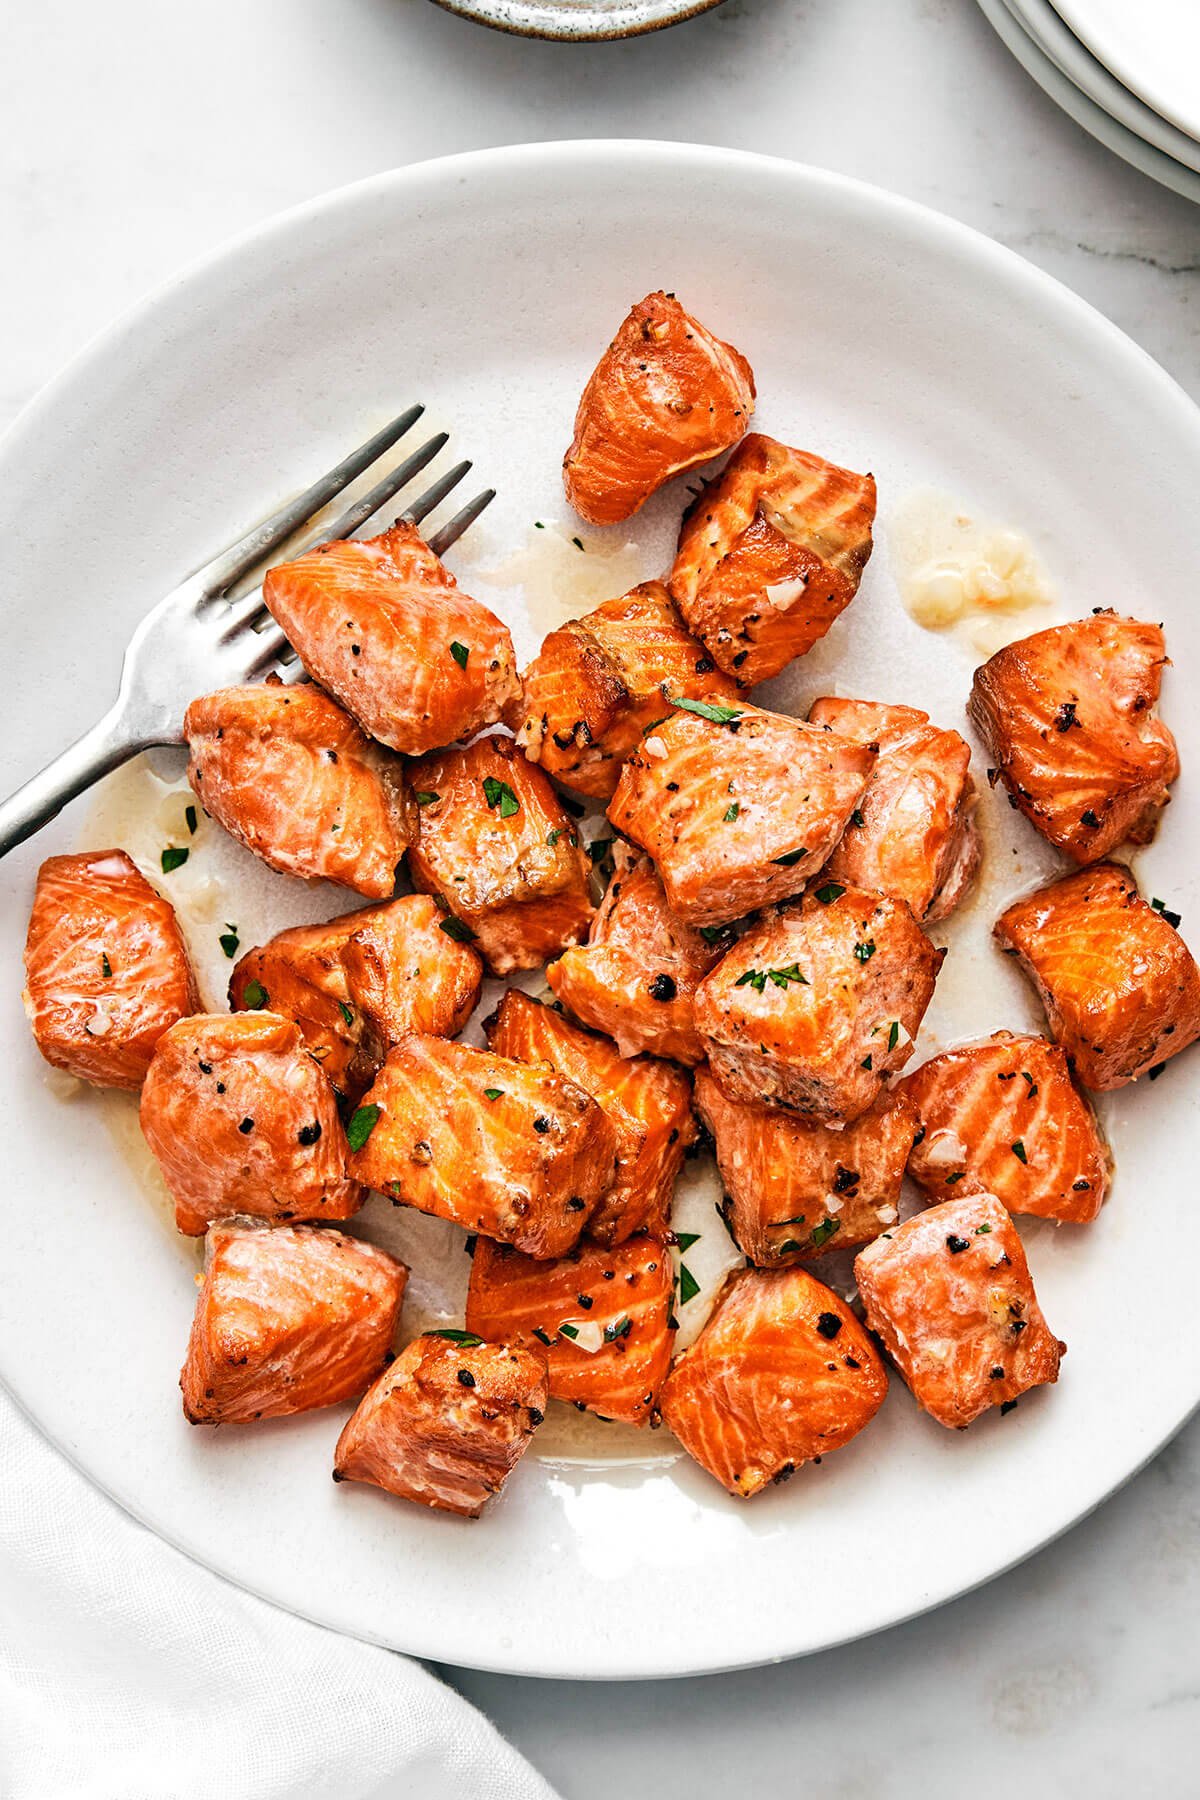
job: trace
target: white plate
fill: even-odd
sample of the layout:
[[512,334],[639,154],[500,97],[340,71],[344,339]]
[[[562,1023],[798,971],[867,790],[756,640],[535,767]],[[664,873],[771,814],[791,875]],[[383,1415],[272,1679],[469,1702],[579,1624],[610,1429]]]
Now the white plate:
[[978,0],[983,13],[1026,71],[1052,100],[1094,138],[1142,172],[1176,192],[1200,203],[1200,174],[1171,157],[1120,122],[1080,88],[1075,83],[1030,34],[1007,0]]
[[1070,30],[1050,0],[1009,0],[1011,10],[1033,39],[1075,86],[1117,121],[1169,157],[1193,170],[1200,171],[1200,142],[1170,123],[1122,84]]
[[[1200,654],[1193,590],[1200,553],[1200,415],[1164,373],[1089,307],[1018,258],[947,219],[829,174],[722,150],[610,142],[505,149],[399,171],[325,198],[271,223],[186,275],[93,346],[27,413],[0,450],[0,617],[9,647],[3,770],[18,779],[109,700],[123,641],[148,599],[420,390],[502,490],[485,539],[455,565],[514,619],[523,652],[545,625],[480,569],[533,538],[532,521],[566,521],[558,470],[581,380],[631,300],[665,283],[753,358],[764,427],[878,475],[882,540],[855,605],[775,693],[796,707],[830,686],[919,703],[960,725],[972,659],[952,641],[922,634],[901,610],[888,566],[887,519],[902,493],[930,482],[1031,533],[1074,614],[1110,602],[1165,620],[1180,675],[1168,675],[1165,710],[1180,737],[1186,772],[1159,843],[1137,860],[1149,889],[1195,917],[1200,865],[1190,782],[1200,756],[1200,709],[1183,704]],[[19,1001],[19,950],[38,855],[80,841],[86,805],[0,867],[0,917],[9,964],[0,999],[0,1125],[7,1161],[0,1373],[46,1433],[138,1518],[229,1578],[331,1626],[438,1659],[546,1676],[633,1677],[713,1670],[810,1651],[898,1621],[989,1579],[1069,1526],[1154,1454],[1200,1399],[1189,1258],[1169,1253],[1193,1231],[1194,1196],[1178,1174],[1195,1141],[1195,1053],[1105,1109],[1121,1168],[1112,1202],[1091,1230],[1026,1232],[1046,1315],[1071,1346],[1060,1385],[957,1435],[919,1414],[898,1380],[879,1419],[850,1446],[750,1504],[732,1501],[656,1435],[633,1463],[524,1462],[489,1517],[471,1526],[328,1480],[333,1413],[210,1434],[184,1426],[175,1385],[194,1297],[195,1248],[177,1239],[89,1093],[64,1105],[30,1044]],[[1036,1018],[1024,986],[987,935],[1000,901],[1050,865],[1032,833],[983,783],[988,878],[942,939],[953,947],[922,1047]],[[661,495],[634,533],[646,571],[662,566],[683,494]],[[319,904],[279,877],[263,915]],[[581,568],[604,536],[584,529]],[[569,585],[548,611],[570,611]]]
[[1056,0],[1057,9],[1077,36],[1129,88],[1157,112],[1200,142],[1200,9],[1194,0]]

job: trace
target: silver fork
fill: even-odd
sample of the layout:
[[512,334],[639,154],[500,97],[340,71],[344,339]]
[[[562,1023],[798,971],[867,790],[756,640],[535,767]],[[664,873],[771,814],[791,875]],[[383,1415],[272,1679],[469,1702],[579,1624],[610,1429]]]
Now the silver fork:
[[[303,678],[305,672],[283,633],[265,610],[261,587],[230,600],[230,592],[277,548],[332,501],[412,428],[425,409],[417,404],[401,414],[291,502],[186,578],[147,613],[126,648],[117,701],[97,724],[0,805],[0,858],[50,821],[71,799],[134,755],[152,746],[181,743],[183,714],[193,697],[276,671],[286,683]],[[318,543],[351,536],[431,462],[449,440],[444,432],[429,438],[336,518],[302,543],[294,553]],[[453,490],[473,466],[463,460],[445,472],[400,515],[401,520],[418,526]],[[439,556],[462,535],[496,495],[490,487],[474,497],[427,541]]]

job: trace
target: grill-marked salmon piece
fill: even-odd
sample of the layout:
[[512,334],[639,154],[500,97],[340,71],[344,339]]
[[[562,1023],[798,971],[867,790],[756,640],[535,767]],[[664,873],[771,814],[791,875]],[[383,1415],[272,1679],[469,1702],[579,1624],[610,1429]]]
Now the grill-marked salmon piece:
[[672,1309],[674,1278],[671,1255],[659,1237],[641,1234],[607,1249],[585,1241],[569,1257],[543,1263],[480,1238],[474,1250],[466,1313],[468,1327],[484,1336],[500,1336],[544,1352],[549,1369],[549,1395],[609,1419],[640,1426],[651,1420],[670,1363],[674,1332]]
[[745,434],[755,402],[753,369],[739,351],[713,336],[670,295],[657,291],[634,305],[588,380],[577,409],[573,441],[564,459],[563,476],[567,498],[582,518],[600,526],[628,519],[668,480],[732,447]]
[[271,1010],[297,1022],[308,1050],[340,1096],[357,1098],[373,1079],[388,1051],[410,1032],[450,1037],[461,1031],[479,1000],[482,961],[470,945],[454,941],[439,928],[444,915],[430,895],[409,895],[319,924],[289,928],[239,959],[230,982],[230,1002],[234,1010]]
[[409,867],[415,887],[439,896],[496,975],[538,966],[584,936],[594,913],[589,891],[589,864],[573,822],[560,803],[547,776],[524,757],[509,738],[493,734],[463,749],[446,751],[410,765],[411,784],[419,806],[419,835],[409,854]]
[[1009,1214],[995,1197],[980,1194],[937,1204],[883,1235],[856,1257],[855,1276],[872,1330],[877,1332],[919,1404],[945,1427],[963,1427],[992,1406],[1005,1406],[1032,1387],[1055,1382],[1066,1346],[1051,1334],[1037,1301],[1022,1242]]
[[671,908],[687,922],[700,927],[725,924],[755,909],[796,894],[830,855],[860,798],[875,761],[875,751],[800,721],[753,707],[685,701],[644,736],[623,767],[608,815],[614,826],[653,856]]
[[1016,953],[1039,993],[1053,1036],[1063,1046],[1079,1080],[1092,1090],[1108,1090],[1125,1085],[1181,1051],[1200,1036],[1200,971],[1180,934],[1162,911],[1143,900],[1131,872],[1121,864],[1105,863],[1075,873],[1013,904],[996,922],[993,933],[1006,950]]
[[825,866],[824,875],[847,885],[875,889],[905,900],[919,920],[935,921],[948,915],[965,894],[978,867],[981,850],[973,816],[977,796],[969,770],[970,748],[960,734],[931,725],[928,713],[912,708],[827,696],[816,701],[809,712],[810,723],[828,727],[844,740],[877,746],[879,754],[866,787],[842,837]]
[[521,692],[509,630],[487,607],[465,594],[413,525],[400,522],[374,539],[328,542],[268,571],[263,586],[264,601],[311,673],[373,738],[399,752],[417,755],[470,735],[501,718],[505,705]]
[[570,948],[546,970],[547,981],[560,1000],[584,1023],[611,1036],[624,1056],[645,1051],[691,1065],[703,1061],[704,1049],[694,1023],[694,998],[697,987],[732,944],[732,935],[723,928],[694,929],[670,910],[661,881],[650,859],[617,841],[612,852],[615,872],[593,921],[586,945]]
[[616,1137],[616,1179],[588,1222],[588,1235],[601,1244],[617,1243],[643,1228],[665,1233],[676,1178],[697,1131],[691,1108],[691,1086],[683,1072],[657,1059],[623,1057],[612,1042],[567,1021],[556,1007],[545,1006],[519,990],[508,990],[484,1027],[493,1053],[533,1064],[545,1064],[594,1096],[612,1123]]
[[347,1170],[348,1148],[332,1088],[305,1049],[301,1034],[294,1022],[265,1011],[232,1015],[198,1014],[175,1025],[160,1038],[141,1093],[141,1128],[172,1196],[179,1231],[200,1236],[212,1221],[238,1214],[277,1220],[344,1220],[359,1209],[365,1195]]
[[695,1077],[695,1105],[714,1142],[717,1162],[727,1198],[726,1218],[737,1244],[752,1262],[764,1267],[808,1261],[827,1251],[867,1243],[896,1218],[905,1166],[919,1126],[914,1106],[900,1094],[886,1091],[853,1123],[838,1131],[769,1105],[731,1101],[706,1069],[700,1069]]
[[342,1431],[335,1450],[333,1479],[366,1482],[413,1502],[474,1519],[489,1500],[501,1490],[544,1416],[547,1397],[545,1365],[541,1356],[508,1344],[483,1343],[468,1334],[431,1332],[417,1338],[376,1381]]
[[412,1035],[390,1052],[348,1129],[354,1151],[349,1162],[355,1179],[399,1202],[519,1247],[535,1257],[555,1258],[570,1250],[615,1175],[616,1133],[599,1104],[578,1085],[546,1070],[443,1039]]
[[203,806],[226,830],[271,867],[298,877],[328,879],[377,900],[393,894],[396,868],[417,828],[399,759],[369,739],[338,705],[315,686],[289,686],[270,681],[224,689],[191,702],[182,726],[191,752],[187,777]]
[[206,1264],[180,1381],[185,1416],[192,1423],[226,1424],[292,1414],[334,1404],[360,1396],[384,1367],[399,1316],[407,1272],[405,1266],[371,1244],[330,1229],[307,1226],[251,1226],[221,1223],[208,1230]]
[[733,683],[723,681],[707,651],[687,632],[663,584],[651,581],[552,631],[523,677],[523,701],[509,716],[519,727],[516,740],[529,758],[574,789],[605,801],[612,796],[623,759],[635,748],[642,733],[668,709],[664,694],[731,699],[737,694]]
[[861,1117],[876,1099],[885,1078],[908,1062],[945,953],[933,947],[902,900],[827,882],[750,929],[697,990],[695,1014],[715,1081],[731,1100],[786,1106],[824,1122],[845,1123]]
[[1013,804],[1052,843],[1083,865],[1097,862],[1125,840],[1141,845],[1151,840],[1180,768],[1174,737],[1154,712],[1168,659],[1161,627],[1105,611],[1037,633],[1002,649],[975,672],[967,713],[988,748]]
[[1009,1211],[1075,1222],[1093,1220],[1103,1203],[1109,1176],[1109,1155],[1090,1104],[1072,1083],[1065,1051],[1042,1038],[1000,1031],[987,1040],[937,1055],[903,1079],[902,1088],[920,1117],[921,1135],[909,1161],[908,1173],[937,1202],[984,1192],[996,1196]]
[[172,906],[147,882],[124,851],[114,849],[51,857],[39,869],[25,946],[25,1007],[39,1051],[50,1064],[94,1085],[137,1089],[142,1083],[158,1040],[168,1028],[197,1009],[199,1002],[187,952]]
[[662,1392],[662,1417],[689,1455],[732,1494],[750,1498],[771,1482],[783,1482],[806,1462],[843,1446],[868,1424],[886,1397],[887,1372],[866,1331],[840,1298],[800,1266],[768,1270],[746,1268],[729,1275],[705,1328],[673,1366]]
[[676,558],[667,583],[690,629],[701,639],[722,669],[746,687],[766,681],[814,646],[854,597],[871,552],[876,503],[875,481],[756,432],[745,438],[720,474],[706,486],[683,517]]

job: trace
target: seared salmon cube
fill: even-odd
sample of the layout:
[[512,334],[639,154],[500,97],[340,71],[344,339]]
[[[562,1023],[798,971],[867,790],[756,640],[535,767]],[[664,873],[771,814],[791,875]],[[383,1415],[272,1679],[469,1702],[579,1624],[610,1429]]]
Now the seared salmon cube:
[[561,1002],[584,1023],[611,1036],[624,1056],[644,1051],[691,1065],[703,1061],[704,1049],[694,1023],[694,996],[698,986],[732,944],[732,934],[720,926],[695,929],[670,910],[661,880],[649,858],[617,841],[613,849],[614,873],[592,923],[586,945],[569,948],[546,971],[547,981]]
[[384,1251],[335,1230],[309,1226],[251,1226],[223,1223],[209,1229],[206,1245],[206,1265],[180,1381],[185,1416],[192,1423],[225,1424],[293,1414],[361,1396],[386,1363],[399,1315],[408,1270]]
[[706,1068],[695,1077],[695,1107],[714,1141],[717,1163],[726,1196],[725,1216],[737,1244],[753,1263],[764,1267],[812,1260],[826,1251],[867,1243],[896,1218],[905,1167],[918,1127],[915,1109],[902,1095],[885,1090],[857,1120],[840,1130],[794,1115],[777,1106],[728,1100]]
[[49,857],[39,870],[25,946],[25,1006],[39,1051],[50,1064],[94,1085],[140,1088],[158,1040],[168,1028],[197,1009],[199,1002],[186,948],[170,903],[158,894],[123,851],[117,849]]
[[590,1219],[587,1234],[602,1244],[616,1243],[644,1228],[665,1232],[675,1183],[686,1151],[698,1134],[691,1109],[691,1086],[684,1073],[657,1059],[623,1057],[612,1041],[568,1022],[558,1008],[544,1005],[518,990],[508,990],[485,1027],[492,1052],[532,1064],[545,1064],[594,1096],[610,1120],[616,1136],[616,1178]]
[[1081,865],[1097,862],[1124,841],[1149,843],[1180,767],[1174,737],[1154,711],[1168,659],[1161,627],[1105,611],[1037,633],[1002,649],[975,672],[968,712],[1007,788],[1012,804],[1052,843]]
[[1016,954],[1039,993],[1053,1036],[1065,1050],[1079,1080],[1092,1090],[1110,1090],[1127,1084],[1180,1052],[1200,1036],[1200,971],[1181,936],[1163,910],[1145,902],[1130,871],[1120,864],[1104,863],[1075,873],[1011,905],[997,921],[993,932],[1005,950]]
[[711,1074],[730,1100],[781,1105],[835,1125],[858,1119],[873,1104],[885,1079],[908,1062],[945,953],[933,947],[903,900],[828,883],[752,927],[701,985],[696,998],[696,1024],[707,1045]]
[[1065,1346],[1050,1332],[1037,1301],[1020,1235],[1000,1200],[984,1193],[937,1204],[882,1235],[855,1258],[855,1275],[870,1328],[878,1334],[919,1404],[939,1423],[950,1428],[965,1426],[993,1405],[1006,1406],[1034,1386],[1056,1382]]
[[973,816],[977,796],[969,770],[970,748],[958,732],[934,727],[923,710],[827,696],[816,701],[809,712],[809,722],[832,730],[843,740],[877,746],[879,754],[867,785],[841,839],[825,866],[825,876],[849,886],[876,889],[907,901],[918,920],[935,921],[948,915],[966,893],[979,864],[980,846]]
[[798,892],[833,850],[862,794],[875,761],[875,751],[791,718],[752,707],[682,700],[641,741],[624,765],[608,814],[616,828],[648,852],[658,868],[671,909],[693,926],[717,926]]
[[705,487],[683,518],[677,553],[668,584],[689,629],[704,643],[721,669],[746,687],[766,681],[813,647],[855,596],[871,551],[876,502],[875,481],[758,433],[746,437],[719,475]]
[[587,382],[577,409],[573,441],[564,459],[563,476],[567,499],[583,518],[599,526],[628,519],[668,480],[732,447],[745,433],[755,403],[753,370],[740,352],[711,334],[670,295],[658,290],[635,304]]
[[596,1100],[575,1083],[545,1069],[438,1038],[411,1035],[392,1051],[349,1125],[353,1177],[399,1202],[519,1247],[536,1257],[557,1257],[571,1248],[615,1176],[615,1129]]
[[493,612],[464,593],[413,525],[400,521],[375,539],[327,542],[268,572],[263,585],[263,598],[310,673],[374,739],[398,752],[422,754],[497,722],[520,689],[510,632]]
[[410,853],[409,866],[415,887],[439,896],[451,915],[442,929],[473,942],[494,975],[536,967],[585,935],[594,912],[589,890],[589,863],[572,821],[563,808],[547,776],[524,757],[509,738],[493,734],[463,748],[440,753],[410,765],[411,782],[419,806],[419,836]]
[[802,1464],[844,1446],[869,1423],[887,1395],[887,1373],[870,1337],[844,1302],[806,1270],[797,1266],[767,1270],[747,1268],[729,1275],[705,1327],[675,1363],[662,1391],[662,1418],[690,1456],[733,1495],[747,1498],[791,1476]]
[[241,1214],[275,1220],[342,1220],[357,1212],[365,1195],[347,1171],[348,1148],[332,1088],[305,1049],[299,1028],[290,1020],[265,1011],[232,1015],[198,1014],[175,1025],[159,1039],[141,1094],[141,1128],[174,1202],[178,1230],[200,1236],[213,1221]]
[[501,1336],[545,1353],[551,1396],[614,1421],[644,1426],[655,1413],[659,1391],[669,1368],[674,1337],[672,1259],[661,1238],[642,1233],[607,1249],[585,1241],[570,1255],[553,1262],[538,1261],[480,1237],[474,1250],[466,1313],[468,1327],[482,1335]]
[[225,689],[191,702],[182,726],[190,751],[188,778],[202,805],[229,833],[274,869],[303,878],[328,879],[377,900],[389,897],[394,890],[397,866],[415,833],[415,818],[399,759],[367,738],[355,722],[319,688],[268,682]]
[[903,1079],[902,1088],[920,1119],[921,1135],[910,1157],[908,1173],[937,1202],[984,1192],[998,1198],[1010,1212],[1084,1223],[1099,1214],[1109,1179],[1109,1154],[1090,1104],[1073,1084],[1064,1049],[1039,1037],[999,1032],[982,1042],[963,1046],[934,1057]]
[[388,1050],[411,1032],[453,1037],[464,1027],[479,998],[483,965],[471,945],[453,940],[439,928],[445,915],[429,895],[409,895],[318,924],[289,928],[239,959],[230,982],[230,1003],[235,1011],[269,1009],[296,1022],[309,1052],[339,1094],[356,1099],[373,1080]]
[[334,1455],[334,1480],[366,1482],[413,1502],[466,1517],[477,1518],[490,1498],[500,1492],[544,1416],[547,1397],[544,1360],[530,1351],[506,1344],[484,1343],[470,1333],[433,1331],[415,1339],[374,1384],[340,1434]]
[[664,713],[664,694],[734,698],[735,684],[722,681],[708,652],[687,632],[663,584],[651,581],[552,631],[524,675],[517,741],[530,760],[578,791],[607,801],[615,789],[622,761],[635,748],[644,729]]

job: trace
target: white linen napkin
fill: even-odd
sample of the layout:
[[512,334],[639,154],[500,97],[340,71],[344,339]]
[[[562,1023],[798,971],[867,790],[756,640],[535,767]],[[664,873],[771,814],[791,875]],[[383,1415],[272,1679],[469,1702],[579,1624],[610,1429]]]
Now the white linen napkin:
[[402,1800],[556,1800],[551,1789],[469,1704],[411,1659],[315,1627],[242,1592],[165,1544],[107,1499],[41,1438],[7,1394],[0,1389],[0,1793],[4,1800]]

